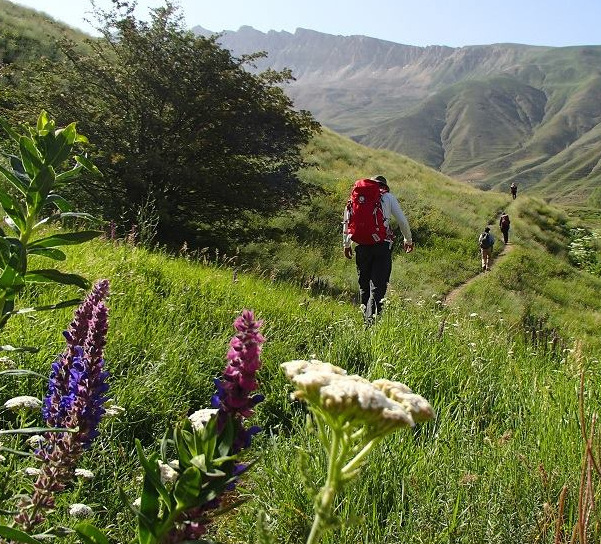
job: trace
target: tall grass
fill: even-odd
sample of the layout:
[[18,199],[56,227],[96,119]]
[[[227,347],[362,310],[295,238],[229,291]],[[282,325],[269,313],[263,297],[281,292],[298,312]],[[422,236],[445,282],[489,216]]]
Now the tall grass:
[[[98,241],[72,250],[68,267],[92,278],[108,277],[111,282],[109,337],[105,356],[111,375],[111,397],[127,410],[119,419],[107,421],[85,463],[97,473],[92,485],[75,488],[62,498],[58,508],[76,500],[94,506],[97,524],[107,527],[112,541],[125,542],[133,536],[133,519],[120,503],[114,490],[120,485],[133,500],[139,492],[133,442],[136,437],[151,451],[168,425],[200,407],[207,407],[213,390],[212,379],[221,371],[234,317],[247,306],[266,322],[261,389],[267,400],[258,406],[256,421],[264,429],[252,449],[262,460],[249,474],[245,492],[250,500],[223,519],[216,535],[225,543],[247,543],[256,541],[258,511],[265,510],[267,526],[277,542],[301,543],[312,519],[311,500],[302,484],[303,477],[318,487],[324,472],[317,442],[305,425],[306,409],[288,399],[289,388],[278,366],[282,361],[315,356],[372,379],[382,377],[403,381],[430,401],[438,413],[435,422],[418,427],[413,434],[393,436],[373,455],[361,478],[349,485],[340,498],[336,512],[345,523],[327,534],[324,543],[470,542],[552,542],[554,512],[563,484],[568,485],[564,518],[574,524],[581,453],[577,395],[580,369],[567,351],[558,353],[532,347],[527,337],[509,329],[499,316],[494,320],[441,307],[433,298],[406,300],[405,292],[391,291],[385,316],[373,327],[366,329],[355,306],[323,296],[312,297],[307,290],[214,265],[205,265],[120,244]],[[43,349],[36,355],[15,354],[4,366],[20,366],[47,373],[54,356],[62,350],[61,331],[70,320],[70,310],[17,316],[8,324],[6,341],[18,345],[38,345]],[[9,378],[0,385],[0,401],[20,393],[43,395],[45,385],[32,379]],[[42,303],[56,297],[52,291],[29,289],[23,302]],[[583,359],[590,374],[599,371],[598,353],[588,351]],[[598,392],[591,390],[588,404],[592,410],[599,408]],[[308,452],[304,464],[299,462],[299,449]]]

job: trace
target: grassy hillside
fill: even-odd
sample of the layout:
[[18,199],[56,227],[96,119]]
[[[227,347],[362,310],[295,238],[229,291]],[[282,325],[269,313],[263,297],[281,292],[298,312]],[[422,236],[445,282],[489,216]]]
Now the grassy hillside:
[[[254,543],[257,533],[257,512],[263,509],[276,542],[302,543],[312,516],[310,500],[300,478],[299,448],[309,453],[306,478],[320,486],[324,463],[312,431],[305,426],[305,409],[288,398],[289,389],[278,364],[289,359],[317,357],[372,379],[383,377],[400,380],[431,401],[437,413],[436,421],[390,437],[374,452],[359,478],[350,484],[339,498],[337,513],[345,523],[342,528],[330,532],[323,542],[341,544],[455,541],[468,543],[553,542],[559,494],[564,483],[568,488],[564,520],[569,528],[575,521],[581,450],[577,413],[578,370],[585,364],[591,377],[598,371],[598,358],[586,348],[581,361],[567,352],[546,349],[498,316],[505,303],[502,297],[488,301],[494,320],[444,307],[432,301],[409,301],[393,292],[385,318],[367,330],[353,305],[310,295],[306,290],[244,274],[235,274],[228,268],[175,258],[122,244],[98,241],[72,249],[65,267],[93,278],[108,278],[111,282],[109,335],[105,358],[112,377],[110,395],[126,412],[102,425],[102,433],[83,462],[96,473],[94,481],[69,488],[58,503],[55,519],[70,524],[64,512],[70,502],[83,502],[95,509],[94,522],[107,530],[111,542],[126,542],[133,536],[132,516],[120,503],[115,489],[120,485],[132,501],[140,492],[132,440],[139,438],[150,453],[167,425],[208,404],[213,389],[212,378],[222,370],[233,318],[246,306],[265,321],[260,390],[266,397],[253,420],[264,428],[251,451],[260,461],[247,477],[242,493],[249,501],[226,516],[216,529],[221,543]],[[27,367],[45,374],[64,342],[60,333],[70,320],[71,310],[14,316],[3,336],[3,343],[41,346],[40,354],[16,354],[2,361],[3,367]],[[5,377],[0,385],[0,402],[17,394],[44,395],[44,380]],[[56,302],[58,289],[29,289],[20,304]],[[588,385],[587,410],[599,410],[599,400],[592,378]],[[29,461],[16,459],[9,467],[11,480],[27,481],[19,470]],[[10,414],[2,412],[3,425],[14,423]],[[481,278],[488,282],[497,277],[492,273]]]
[[38,59],[43,56],[52,59],[58,59],[61,54],[55,40],[62,36],[81,42],[87,35],[64,24],[56,21],[40,12],[17,5],[7,0],[0,0],[0,62],[4,64],[23,63]]

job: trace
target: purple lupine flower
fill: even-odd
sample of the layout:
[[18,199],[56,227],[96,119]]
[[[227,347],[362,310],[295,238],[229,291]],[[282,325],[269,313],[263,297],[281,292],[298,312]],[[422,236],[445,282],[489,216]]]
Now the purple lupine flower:
[[45,441],[35,454],[42,462],[41,473],[34,485],[34,492],[31,497],[25,498],[20,502],[21,512],[14,518],[26,531],[44,520],[41,511],[54,507],[54,494],[62,490],[73,477],[76,465],[83,452],[98,434],[97,428],[104,411],[105,394],[108,389],[106,381],[108,374],[104,369],[103,351],[105,346],[108,327],[108,310],[102,301],[108,294],[109,285],[107,280],[98,281],[92,291],[76,311],[72,322],[64,335],[67,340],[67,348],[52,365],[49,381],[49,391],[44,401],[42,412],[44,420],[49,427],[77,428],[77,432],[49,432],[44,435]]
[[[258,387],[256,373],[261,366],[260,355],[264,338],[258,331],[264,322],[255,320],[254,313],[245,309],[233,323],[237,332],[230,342],[230,348],[227,354],[227,364],[221,379],[214,380],[218,392],[211,399],[212,407],[218,409],[218,433],[222,430],[228,418],[233,419],[235,436],[230,454],[234,454],[250,446],[252,436],[261,430],[259,426],[244,427],[243,420],[253,415],[255,405],[263,399],[263,395],[251,395]],[[211,521],[209,513],[221,505],[222,497],[216,497],[209,502],[181,513],[174,526],[163,542],[170,544],[197,540],[207,532],[207,527]],[[226,493],[234,490],[237,478],[248,469],[249,465],[245,463],[235,463],[232,474],[234,479],[226,488]]]
[[234,444],[234,454],[249,446],[252,436],[261,429],[257,427],[243,428],[242,419],[251,417],[254,412],[253,407],[265,397],[261,395],[251,395],[258,387],[256,373],[261,366],[260,355],[264,338],[258,331],[264,322],[256,320],[252,311],[245,309],[242,313],[234,322],[234,326],[237,332],[230,342],[230,348],[227,354],[228,362],[221,378],[214,381],[218,392],[212,397],[212,406],[219,410],[219,419],[222,425],[229,414],[233,416],[236,424],[236,438]]

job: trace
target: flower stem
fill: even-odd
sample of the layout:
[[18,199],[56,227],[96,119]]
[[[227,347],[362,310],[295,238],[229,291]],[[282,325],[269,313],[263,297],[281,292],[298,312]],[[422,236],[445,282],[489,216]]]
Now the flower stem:
[[341,462],[344,458],[344,454],[346,449],[345,444],[338,432],[334,431],[332,434],[332,439],[328,454],[328,469],[326,481],[319,494],[316,498],[315,511],[315,516],[311,530],[308,538],[305,544],[318,544],[322,533],[324,521],[330,518],[334,496],[338,490],[341,479]]

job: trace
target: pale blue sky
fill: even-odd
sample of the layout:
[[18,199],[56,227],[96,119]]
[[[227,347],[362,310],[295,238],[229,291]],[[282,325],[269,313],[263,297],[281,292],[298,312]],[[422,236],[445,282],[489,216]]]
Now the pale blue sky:
[[[446,45],[455,47],[466,45],[498,43],[518,43],[557,46],[601,44],[601,0],[301,0],[174,0],[182,9],[188,27],[199,25],[214,31],[236,30],[243,25],[249,25],[261,31],[284,30],[292,32],[299,27],[337,35],[364,35],[411,45]],[[91,28],[83,22],[91,5],[89,0],[14,0],[15,3],[34,8],[70,25],[91,32]],[[162,0],[138,0],[138,14],[139,18],[146,18],[149,8],[163,5]],[[97,0],[98,6],[110,6],[110,0]]]

